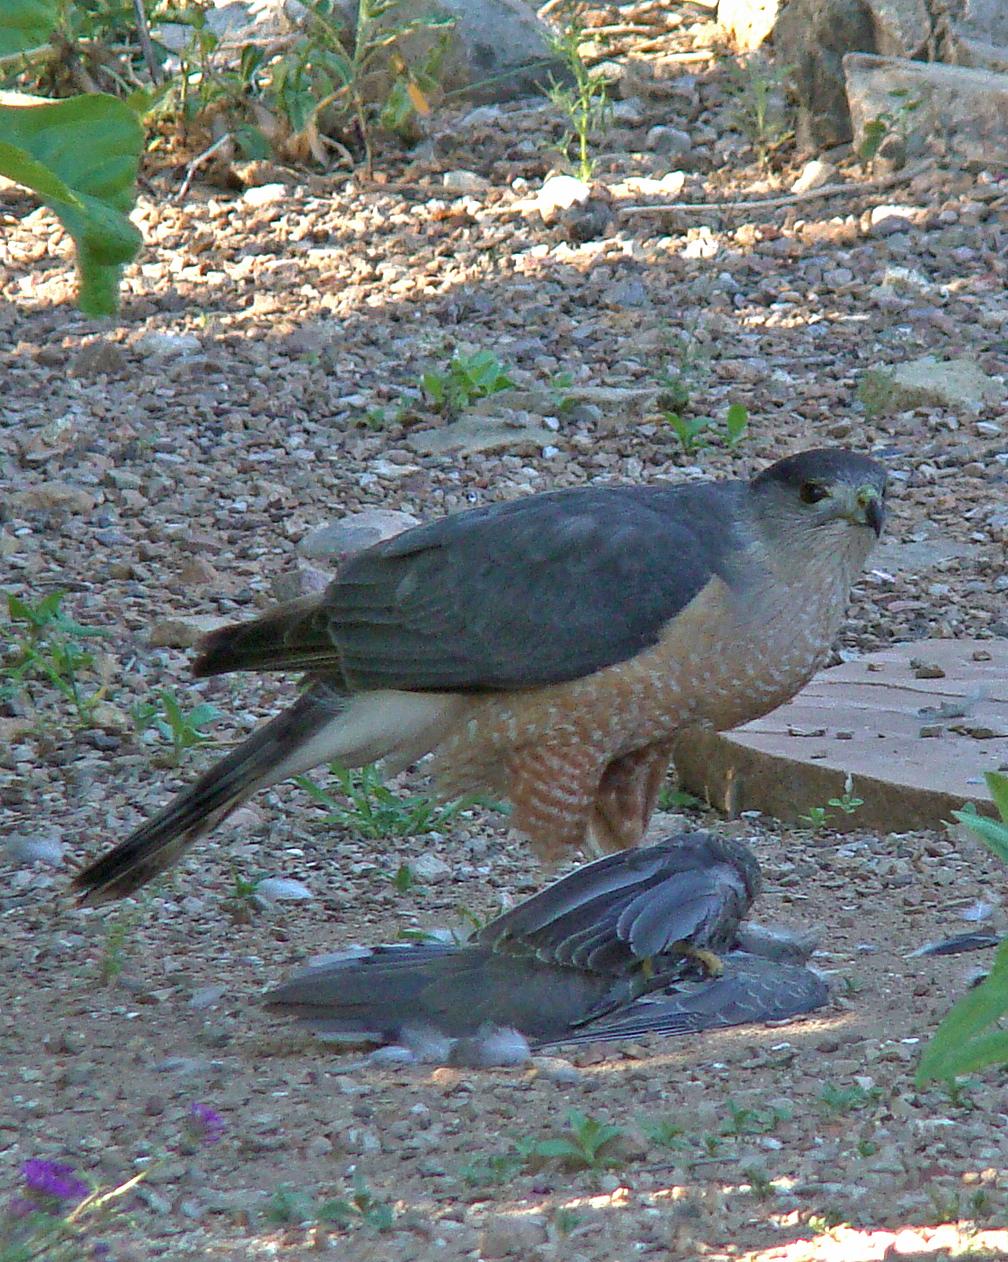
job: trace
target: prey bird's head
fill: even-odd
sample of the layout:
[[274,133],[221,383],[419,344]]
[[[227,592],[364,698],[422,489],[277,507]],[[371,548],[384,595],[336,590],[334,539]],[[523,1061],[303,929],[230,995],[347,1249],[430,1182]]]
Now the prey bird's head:
[[881,532],[885,515],[886,473],[881,465],[865,455],[842,448],[821,448],[798,453],[776,462],[754,477],[750,485],[760,517],[769,524],[789,533],[804,533],[821,538],[847,538],[862,545],[865,556]]

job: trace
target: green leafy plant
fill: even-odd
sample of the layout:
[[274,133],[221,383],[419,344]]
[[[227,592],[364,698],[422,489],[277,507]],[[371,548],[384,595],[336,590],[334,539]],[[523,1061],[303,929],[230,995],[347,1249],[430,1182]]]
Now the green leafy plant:
[[659,810],[668,811],[683,809],[704,809],[707,805],[702,799],[687,791],[666,784],[660,789],[657,803]]
[[790,1120],[792,1115],[789,1109],[775,1107],[764,1109],[740,1106],[730,1099],[724,1102],[729,1115],[728,1120],[722,1125],[721,1134],[735,1137],[772,1132],[783,1121]]
[[126,957],[126,945],[131,932],[138,922],[139,914],[135,909],[121,908],[107,918],[105,925],[105,938],[99,964],[99,977],[102,985],[111,985],[123,973]]
[[551,42],[554,53],[565,62],[569,75],[570,82],[560,83],[554,80],[548,92],[551,101],[567,116],[570,128],[562,143],[565,150],[576,140],[577,174],[581,180],[587,182],[592,178],[595,164],[590,154],[590,134],[606,129],[611,116],[607,80],[598,74],[592,74],[582,57],[580,49],[584,36],[584,24],[579,14],[574,13]]
[[[676,436],[687,455],[692,455],[708,446],[718,427],[714,419],[708,416],[685,416],[679,411],[672,410],[663,412],[663,418]],[[748,411],[743,404],[733,403],[727,408],[724,423],[724,444],[730,450],[734,450],[748,433]],[[687,390],[681,378],[676,379],[682,390]],[[663,397],[670,397],[667,390]]]
[[[931,1080],[950,1081],[961,1075],[977,1071],[990,1065],[1008,1063],[1008,1031],[999,1025],[1008,1012],[1008,940],[999,946],[989,975],[977,986],[960,998],[945,1017],[923,1052],[917,1069],[916,1082],[921,1087]],[[984,776],[1000,818],[996,820],[981,816],[974,808],[955,812],[956,818],[984,843],[1003,862],[1008,863],[1008,775],[988,771]]]
[[773,1181],[766,1171],[756,1166],[751,1165],[742,1168],[742,1173],[748,1181],[753,1196],[760,1200],[767,1200],[773,1195],[774,1189]]
[[799,816],[800,820],[812,828],[819,828],[824,826],[833,815],[833,811],[826,808],[832,807],[848,816],[852,815],[864,804],[864,800],[854,795],[852,776],[848,774],[844,783],[844,792],[840,795],[829,799],[826,806],[814,806],[806,813]]
[[662,1147],[679,1150],[687,1149],[691,1146],[689,1140],[684,1136],[684,1132],[682,1127],[668,1118],[641,1118],[640,1127],[645,1136],[653,1143]]
[[295,782],[307,791],[313,799],[329,811],[329,821],[350,830],[359,836],[371,839],[420,835],[438,830],[458,814],[472,805],[472,799],[459,799],[442,805],[429,796],[415,795],[401,798],[388,789],[375,766],[370,764],[358,769],[349,769],[337,763],[331,763],[330,769],[345,800],[341,801],[306,776],[295,777]]
[[8,649],[7,658],[0,667],[0,701],[30,690],[33,683],[44,682],[52,686],[73,706],[78,722],[86,726],[91,722],[97,705],[104,699],[109,687],[107,664],[100,665],[92,652],[81,644],[83,640],[110,636],[110,632],[102,628],[83,626],[62,612],[61,606],[66,592],[52,592],[33,605],[10,593],[6,594],[8,615],[16,630]]
[[511,1182],[522,1168],[525,1159],[515,1151],[491,1154],[464,1165],[459,1169],[459,1177],[467,1187],[485,1187],[505,1185]]
[[507,374],[499,360],[490,351],[482,350],[470,354],[456,352],[445,371],[430,370],[423,373],[420,380],[422,390],[435,408],[449,414],[459,413],[476,400],[510,388],[515,384]]
[[268,1221],[279,1224],[324,1222],[345,1225],[359,1224],[376,1232],[384,1232],[391,1229],[395,1221],[395,1212],[392,1206],[374,1197],[361,1172],[355,1171],[352,1182],[352,1190],[346,1195],[318,1202],[309,1194],[288,1184],[282,1185],[275,1191],[265,1212]]
[[169,689],[161,689],[158,694],[158,700],[139,703],[132,708],[132,715],[139,731],[143,732],[153,727],[172,747],[171,759],[174,766],[179,766],[187,749],[212,742],[213,737],[203,730],[207,725],[221,717],[220,711],[210,702],[201,702],[187,711],[183,709],[175,693]]
[[[435,12],[409,19],[403,10],[402,0],[359,0],[352,33],[346,33],[333,0],[307,0],[310,15],[306,39],[298,43],[272,70],[272,95],[296,132],[306,134],[316,158],[325,157],[319,137],[319,120],[324,111],[341,111],[353,118],[364,153],[367,177],[373,176],[373,138],[375,122],[400,131],[410,113],[430,113],[427,94],[434,85],[455,19]],[[434,32],[435,45],[426,49],[415,66],[408,65],[401,50],[407,38],[423,31]],[[392,76],[384,104],[376,111],[369,102],[369,81],[382,70]]]
[[556,1161],[569,1169],[602,1170],[621,1163],[615,1148],[622,1137],[621,1129],[603,1122],[572,1108],[567,1115],[567,1132],[554,1138],[516,1141],[516,1149],[526,1162]]
[[[141,243],[141,235],[128,217],[134,203],[137,166],[145,138],[135,106],[107,93],[94,92],[53,101],[15,92],[0,92],[0,174],[30,190],[58,216],[76,245],[79,285],[78,304],[87,315],[108,315],[116,312],[122,267],[134,257]],[[5,0],[0,36],[0,64],[36,52],[54,36],[64,7],[50,0]]]
[[761,53],[755,53],[741,62],[734,63],[731,70],[731,79],[736,96],[735,121],[754,146],[760,165],[767,165],[774,151],[789,140],[793,134],[786,111],[783,93],[784,84],[791,72],[791,66],[773,67]]
[[821,1110],[825,1116],[839,1117],[866,1107],[881,1098],[881,1092],[877,1087],[865,1088],[856,1083],[843,1087],[828,1082],[819,1095],[818,1100]]
[[861,162],[869,172],[873,172],[876,159],[883,144],[889,135],[894,135],[904,144],[909,133],[912,115],[922,103],[920,98],[911,98],[908,88],[898,88],[890,90],[889,95],[893,102],[893,108],[882,113],[864,124],[857,152]]

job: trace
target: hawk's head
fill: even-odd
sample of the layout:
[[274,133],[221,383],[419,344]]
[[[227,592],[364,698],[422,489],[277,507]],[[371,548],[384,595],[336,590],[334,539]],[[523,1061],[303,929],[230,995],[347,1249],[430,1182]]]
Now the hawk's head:
[[823,448],[801,452],[776,462],[757,475],[750,483],[761,518],[794,531],[808,530],[817,533],[832,526],[824,533],[846,535],[854,528],[854,538],[860,537],[866,554],[874,540],[866,533],[870,529],[876,538],[880,535],[885,517],[886,471],[879,463],[862,454],[841,448]]

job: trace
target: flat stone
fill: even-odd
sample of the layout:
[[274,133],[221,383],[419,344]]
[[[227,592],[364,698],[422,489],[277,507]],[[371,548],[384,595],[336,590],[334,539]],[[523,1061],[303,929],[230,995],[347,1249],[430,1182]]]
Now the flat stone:
[[413,432],[406,441],[411,449],[422,454],[447,454],[453,452],[473,454],[512,450],[537,452],[555,441],[555,433],[528,420],[513,416],[485,416],[472,415],[440,428]]
[[[996,814],[982,774],[1008,765],[1008,644],[1003,641],[935,640],[901,645],[821,672],[790,702],[763,718],[728,733],[688,732],[679,739],[675,761],[682,785],[733,815],[752,809],[790,822],[843,793],[847,776],[864,804],[850,815],[834,809],[828,821],[829,828],[901,831],[939,827],[969,800],[984,814]],[[941,678],[919,679],[911,661],[924,661],[944,672]],[[938,737],[922,738],[922,726],[942,728]],[[825,734],[809,738],[795,733],[821,731]],[[977,650],[990,657],[974,660]]]
[[315,529],[298,543],[298,552],[305,558],[331,561],[360,551],[382,540],[391,538],[420,523],[418,518],[408,513],[382,509],[369,509],[358,513],[348,515],[337,521]]
[[197,354],[203,349],[200,340],[195,334],[178,334],[154,331],[146,334],[137,341],[136,349],[145,356],[164,358],[181,358]]
[[866,125],[885,116],[894,117],[901,100],[919,102],[912,111],[905,111],[897,128],[905,137],[908,155],[930,150],[941,155],[954,155],[957,162],[972,161],[1000,165],[1008,148],[1008,75],[983,69],[915,61],[850,51],[842,59],[855,146],[863,141]]
[[966,357],[943,361],[930,355],[898,365],[872,369],[864,373],[857,389],[858,396],[870,416],[886,415],[922,407],[946,407],[976,412],[1002,403],[1008,394],[1004,383],[984,373],[976,363]]
[[30,511],[52,511],[66,513],[87,513],[92,511],[97,503],[96,497],[84,488],[59,481],[54,480],[44,482],[24,491],[17,492],[10,497],[12,504],[18,509]]
[[220,627],[227,625],[232,620],[218,615],[191,615],[171,617],[158,621],[151,627],[148,638],[148,645],[153,648],[167,647],[178,648],[188,648],[194,646],[206,635]]
[[815,159],[806,163],[802,171],[793,184],[791,191],[798,194],[810,191],[825,185],[837,174],[837,167],[833,164],[819,159]]

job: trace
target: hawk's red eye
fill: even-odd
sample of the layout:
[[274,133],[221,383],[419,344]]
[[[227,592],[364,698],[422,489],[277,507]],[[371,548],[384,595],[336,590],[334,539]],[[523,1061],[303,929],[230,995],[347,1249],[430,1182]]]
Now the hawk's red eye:
[[822,484],[808,481],[802,484],[800,490],[800,497],[803,503],[812,504],[819,502],[827,497],[828,492]]

